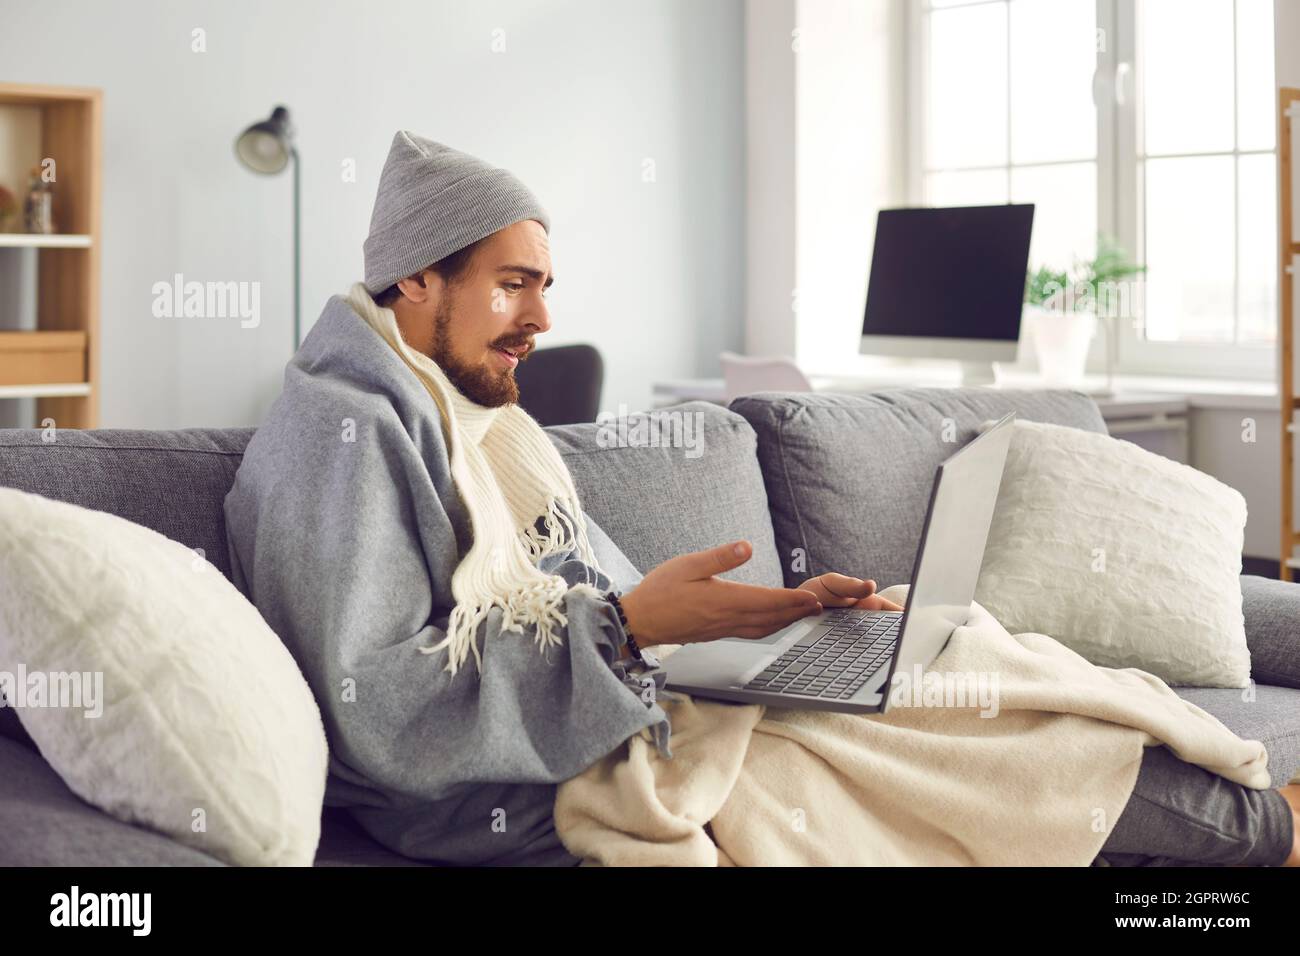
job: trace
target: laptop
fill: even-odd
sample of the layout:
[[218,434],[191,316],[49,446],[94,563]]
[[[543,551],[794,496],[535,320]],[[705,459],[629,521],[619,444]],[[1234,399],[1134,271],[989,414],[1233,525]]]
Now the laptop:
[[[704,698],[780,707],[860,713],[885,713],[888,709],[888,688],[895,672],[910,674],[918,663],[923,672],[943,650],[955,629],[968,623],[1015,416],[1014,410],[937,466],[904,611],[831,608],[759,639],[733,637],[683,645],[664,659],[665,688]],[[871,521],[869,510],[861,518]]]

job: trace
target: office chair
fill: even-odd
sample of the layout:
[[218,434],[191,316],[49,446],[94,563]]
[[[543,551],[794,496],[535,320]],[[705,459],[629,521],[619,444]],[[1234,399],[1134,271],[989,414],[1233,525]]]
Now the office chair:
[[763,391],[782,391],[803,392],[812,391],[811,382],[792,359],[785,357],[751,357],[725,351],[720,354],[724,379],[724,400],[728,404],[736,397]]
[[517,365],[514,372],[520,395],[518,404],[543,426],[592,422],[596,421],[603,384],[603,360],[598,350],[591,345],[580,344],[539,349]]

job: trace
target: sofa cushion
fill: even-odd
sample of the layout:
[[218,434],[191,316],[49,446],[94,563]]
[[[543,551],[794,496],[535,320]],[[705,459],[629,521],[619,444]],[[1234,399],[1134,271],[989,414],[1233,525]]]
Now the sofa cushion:
[[195,848],[187,847],[159,833],[120,821],[83,801],[73,793],[37,752],[11,740],[0,739],[0,834],[0,866],[223,866],[221,862]]
[[[109,429],[83,431],[66,429],[53,432],[54,442],[43,429],[0,429],[0,486],[10,487],[125,518],[199,551],[228,578],[230,569],[223,505],[253,428],[185,429],[168,431]],[[0,709],[0,736],[35,746],[11,708]]]
[[1076,428],[1038,422],[1012,421],[1009,446],[974,597],[1011,633],[1045,633],[1100,667],[1141,669],[1174,686],[1246,688],[1252,664],[1245,639],[1240,578],[1247,503],[1239,491],[1194,468],[1122,440]]
[[979,424],[1015,409],[1021,419],[1078,427],[1105,434],[1107,428],[1094,401],[1083,393],[1065,390],[965,388],[894,388],[870,393],[759,393],[735,399],[730,407],[748,421],[757,434],[758,453],[769,501],[777,548],[788,587],[828,571],[875,579],[879,588],[909,582],[937,465],[972,438]]
[[229,577],[230,569],[222,506],[253,429],[188,429],[169,431],[127,430],[58,430],[52,443],[43,441],[41,429],[0,429],[0,485],[113,514],[156,531],[188,547],[201,550],[205,558]]
[[[9,740],[0,740],[0,834],[0,866],[226,866],[216,858],[147,828],[125,823],[78,798],[36,751]],[[313,865],[320,867],[343,866],[427,866],[389,851],[365,834],[343,809],[325,807],[321,817],[321,837]]]
[[345,809],[325,807],[321,819],[321,836],[313,865],[319,867],[370,866],[395,866],[424,867],[436,865],[423,861],[415,860],[390,851],[367,834]]
[[[764,482],[756,455],[756,434],[744,418],[717,405],[696,401],[626,416],[626,430],[609,421],[549,427],[546,431],[572,474],[583,508],[643,574],[666,559],[741,539],[749,540],[753,549],[749,562],[719,576],[744,583],[780,587],[783,581]],[[658,440],[648,442],[636,429],[658,427]],[[672,444],[671,435],[682,435],[685,441]]]
[[583,512],[590,544],[597,563],[612,583],[615,590],[621,593],[628,591],[643,579],[644,575],[632,563],[625,553],[607,534],[584,506]]
[[1251,657],[1251,677],[1257,683],[1300,689],[1300,583],[1289,582],[1252,575],[1241,575],[1241,582],[1246,635]]
[[1294,777],[1300,776],[1300,689],[1258,684],[1245,690],[1229,688],[1172,688],[1176,694],[1211,714],[1241,738],[1262,741],[1268,753],[1268,766],[1272,787],[1284,786]]
[[24,725],[45,758],[74,792],[125,822],[141,822],[227,862],[257,865],[307,865],[315,857],[329,751],[317,703],[291,654],[236,586],[181,544],[122,518],[6,487],[0,491],[0,559],[0,661]]

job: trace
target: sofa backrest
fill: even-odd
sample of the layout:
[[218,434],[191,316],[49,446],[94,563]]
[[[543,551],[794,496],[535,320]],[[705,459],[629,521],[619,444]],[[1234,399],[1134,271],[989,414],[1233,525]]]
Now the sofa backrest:
[[152,529],[191,548],[202,550],[204,557],[230,577],[223,505],[253,428],[158,431],[105,429],[82,431],[64,428],[53,433],[54,441],[43,441],[44,431],[37,429],[0,429],[0,484],[119,516]]
[[735,399],[729,407],[744,417],[754,429],[786,585],[792,587],[812,576],[832,571],[875,580],[880,589],[910,580],[936,469],[942,461],[972,439],[978,424],[1015,410],[1020,418],[1107,433],[1097,404],[1085,394],[1071,390],[962,388],[897,388],[868,393],[760,393]]
[[[729,410],[705,402],[691,402],[610,422],[557,426],[546,430],[572,473],[584,510],[599,529],[592,539],[600,558],[605,535],[623,552],[600,560],[607,570],[630,564],[642,575],[667,558],[744,537],[754,546],[750,561],[726,575],[728,579],[771,586],[791,586],[829,569],[876,578],[881,587],[908,579],[934,470],[940,460],[971,437],[977,424],[1015,407],[1024,418],[1104,431],[1104,422],[1091,398],[1072,392],[997,392],[981,389],[908,389],[860,395],[766,393],[737,399]],[[52,443],[37,429],[0,429],[0,484],[118,515],[196,549],[229,577],[223,505],[253,428],[220,429],[58,431]],[[11,708],[0,708],[0,734],[31,743]],[[798,547],[806,550],[807,570],[788,559]]]
[[694,401],[648,412],[631,413],[621,420],[548,427],[547,432],[571,472],[585,512],[615,542],[642,574],[669,558],[744,538],[752,543],[752,556],[747,563],[720,576],[744,583],[781,587],[782,575],[753,428],[739,415],[710,402]]
[[[622,423],[555,426],[546,430],[572,473],[584,510],[596,526],[591,539],[601,565],[622,588],[668,557],[737,539],[748,539],[754,548],[750,561],[724,576],[746,583],[780,586],[782,576],[757,455],[755,433],[743,418],[714,404],[694,402],[650,414],[633,414]],[[0,484],[124,517],[197,550],[230,578],[223,505],[254,429],[58,430],[50,443],[39,429],[0,429]],[[0,708],[0,734],[34,747],[12,708]],[[640,431],[653,419],[659,431]]]
[[[875,578],[881,587],[909,580],[935,467],[974,435],[975,427],[1014,408],[1023,418],[1105,432],[1105,425],[1092,398],[1076,391],[967,388],[900,388],[867,393],[761,393],[736,399],[728,410],[706,402],[690,402],[613,421],[550,427],[546,430],[572,474],[585,511],[642,574],[669,557],[745,537],[755,546],[752,559],[726,577],[748,583],[793,586],[810,576],[833,570]],[[0,430],[0,483],[128,518],[202,552],[222,573],[230,574],[222,506],[253,429],[60,430],[49,443],[40,429]]]
[[[622,422],[563,425],[546,429],[572,474],[585,512],[642,574],[669,557],[743,537],[755,548],[751,560],[725,576],[736,581],[780,586],[782,578],[752,427],[739,415],[711,403],[692,402],[653,412],[631,414]],[[227,577],[231,576],[222,505],[254,429],[58,430],[54,442],[43,441],[41,429],[0,429],[0,484],[121,516],[198,550]]]

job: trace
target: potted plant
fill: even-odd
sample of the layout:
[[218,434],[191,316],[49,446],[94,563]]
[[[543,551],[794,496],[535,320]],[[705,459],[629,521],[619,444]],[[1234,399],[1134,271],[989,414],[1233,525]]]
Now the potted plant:
[[[1133,263],[1123,248],[1113,239],[1099,235],[1096,254],[1089,260],[1076,260],[1071,270],[1054,270],[1044,265],[1027,275],[1025,317],[1030,325],[1042,378],[1046,383],[1076,386],[1082,382],[1090,344],[1096,332],[1098,317],[1112,319],[1129,310],[1131,301],[1125,282],[1146,269]],[[1109,385],[1114,334],[1108,336],[1107,372]]]

